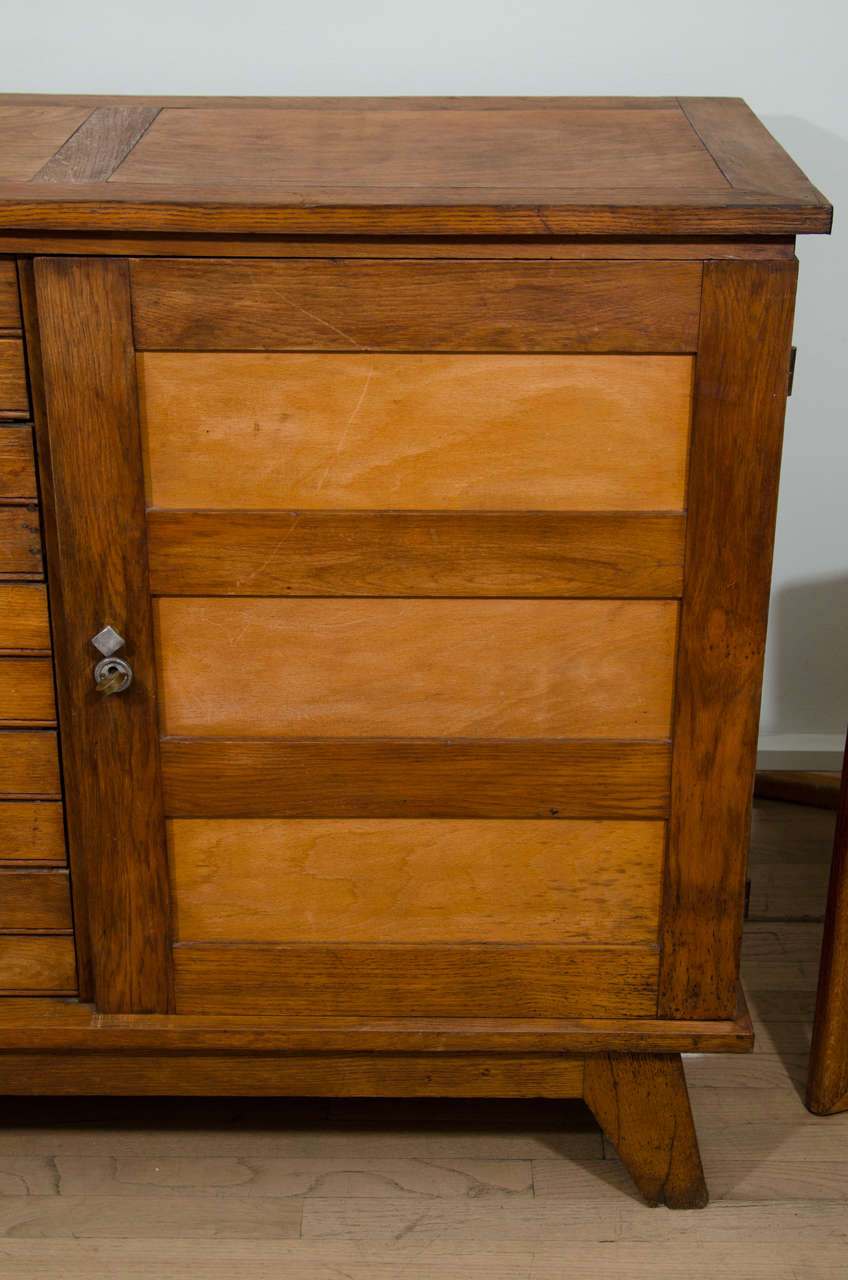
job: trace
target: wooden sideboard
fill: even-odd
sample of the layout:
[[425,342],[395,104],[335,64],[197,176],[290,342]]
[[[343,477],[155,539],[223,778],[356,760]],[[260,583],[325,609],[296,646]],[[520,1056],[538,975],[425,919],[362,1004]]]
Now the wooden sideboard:
[[165,99],[2,97],[0,105],[0,1092],[583,1096],[649,1199],[687,1208],[707,1201],[679,1054],[750,1049],[752,1036],[738,981],[750,801],[796,272],[794,235],[829,230],[831,209],[739,99]]

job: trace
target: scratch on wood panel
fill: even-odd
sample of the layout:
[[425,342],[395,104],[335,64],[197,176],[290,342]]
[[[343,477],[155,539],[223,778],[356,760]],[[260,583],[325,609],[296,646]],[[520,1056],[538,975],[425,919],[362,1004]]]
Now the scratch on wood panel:
[[322,476],[316,488],[316,493],[321,491],[333,464],[339,457],[345,444],[351,425],[362,407],[375,371],[373,363],[369,367],[362,389],[356,403],[339,435],[335,451],[329,460]]
[[317,324],[322,326],[341,337],[355,348],[362,351],[368,349],[350,335],[328,321],[310,311],[301,304],[297,302],[277,287],[273,287],[270,291],[273,295],[278,297],[287,305],[296,311],[306,316]]

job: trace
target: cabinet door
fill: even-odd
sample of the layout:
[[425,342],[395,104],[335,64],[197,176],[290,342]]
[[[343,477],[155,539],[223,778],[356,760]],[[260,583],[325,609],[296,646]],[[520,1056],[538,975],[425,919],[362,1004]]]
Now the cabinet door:
[[[55,524],[51,586],[60,652],[60,715],[72,864],[94,999],[102,1010],[375,1017],[725,1017],[733,1000],[746,819],[737,799],[752,761],[767,563],[728,572],[728,556],[757,554],[774,515],[770,473],[750,470],[745,450],[772,462],[780,425],[758,422],[756,443],[736,437],[778,378],[780,349],[754,395],[731,368],[733,418],[715,422],[716,376],[692,415],[702,264],[367,261],[136,261],[36,259],[34,273],[43,375],[42,466],[49,468]],[[717,300],[738,280],[735,321],[787,294],[787,267],[741,279],[732,265],[708,286]],[[93,638],[105,625],[119,632],[134,680],[122,693],[95,690]],[[713,495],[724,470],[734,476],[735,534]],[[683,655],[677,709],[688,736],[672,759],[675,664]],[[675,790],[698,809],[700,834],[670,807]],[[735,359],[751,362],[752,344],[746,327]],[[714,337],[726,376],[727,325]],[[723,715],[727,755],[714,744]]]

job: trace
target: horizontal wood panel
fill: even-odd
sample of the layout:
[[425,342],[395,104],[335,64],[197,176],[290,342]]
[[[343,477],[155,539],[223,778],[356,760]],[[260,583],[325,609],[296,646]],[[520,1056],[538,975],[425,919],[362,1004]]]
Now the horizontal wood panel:
[[66,853],[62,807],[60,803],[51,801],[30,802],[26,801],[1,801],[0,806],[0,860],[23,861],[66,862]]
[[684,507],[693,364],[689,356],[434,355],[153,352],[138,357],[147,493],[150,505],[164,508],[369,510],[678,511]]
[[37,495],[33,446],[32,427],[28,426],[0,426],[0,500],[11,498],[26,498],[35,499]]
[[501,351],[549,351],[691,353],[697,346],[701,267],[696,263],[570,263],[298,261],[133,259],[132,265],[133,314],[136,343],[140,350]]
[[403,820],[180,820],[168,824],[176,938],[195,941],[414,942],[654,943],[657,932],[665,827],[664,822]]
[[177,1013],[308,1014],[415,1017],[635,1017],[655,1015],[658,956],[649,947],[449,946],[255,946],[177,944],[174,949]]
[[48,650],[51,644],[46,591],[44,584],[0,582],[0,650]]
[[449,742],[378,740],[299,740],[163,739],[161,750],[166,813],[174,817],[421,817],[579,818],[612,817],[662,818],[667,814],[671,749],[667,743],[512,741]]
[[0,574],[41,577],[43,570],[40,526],[38,512],[34,506],[0,506]]
[[424,1057],[412,1055],[323,1053],[285,1057],[275,1054],[251,1058],[229,1054],[169,1054],[159,1058],[121,1053],[58,1055],[25,1053],[0,1055],[0,1091],[8,1095],[68,1094],[244,1096],[349,1097],[580,1097],[583,1089],[583,1059],[557,1055],[520,1056],[505,1054],[493,1057],[441,1053]]
[[147,517],[151,591],[160,595],[451,596],[525,596],[678,597],[682,589],[685,518],[682,514],[614,514],[391,512],[174,512],[150,510]]
[[0,338],[0,408],[4,413],[27,418],[30,412],[22,339],[13,338]]
[[0,935],[0,994],[9,994],[39,992],[61,995],[71,995],[77,991],[76,968],[73,938],[65,936]]
[[677,605],[667,601],[547,600],[355,600],[168,598],[155,601],[162,732],[175,736],[525,737],[664,738],[669,732]]
[[0,796],[45,797],[59,799],[60,786],[57,739],[55,731],[46,730],[23,730],[9,729],[0,731]]
[[37,930],[42,931],[67,931],[73,929],[68,872],[63,870],[24,870],[1,868],[0,873],[0,930],[13,931]]
[[15,261],[8,260],[0,260],[0,329],[20,329],[22,324],[16,268]]
[[52,662],[49,658],[21,657],[0,656],[0,723],[43,724],[48,725],[56,723],[56,717]]

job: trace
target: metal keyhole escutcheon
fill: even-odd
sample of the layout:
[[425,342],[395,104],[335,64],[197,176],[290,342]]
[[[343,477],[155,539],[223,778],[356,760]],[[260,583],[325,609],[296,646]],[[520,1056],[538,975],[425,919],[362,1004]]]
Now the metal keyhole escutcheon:
[[123,693],[132,682],[133,673],[128,661],[116,656],[116,651],[124,645],[124,639],[110,626],[106,626],[92,638],[91,642],[104,656],[96,664],[94,670],[95,688],[102,694]]

